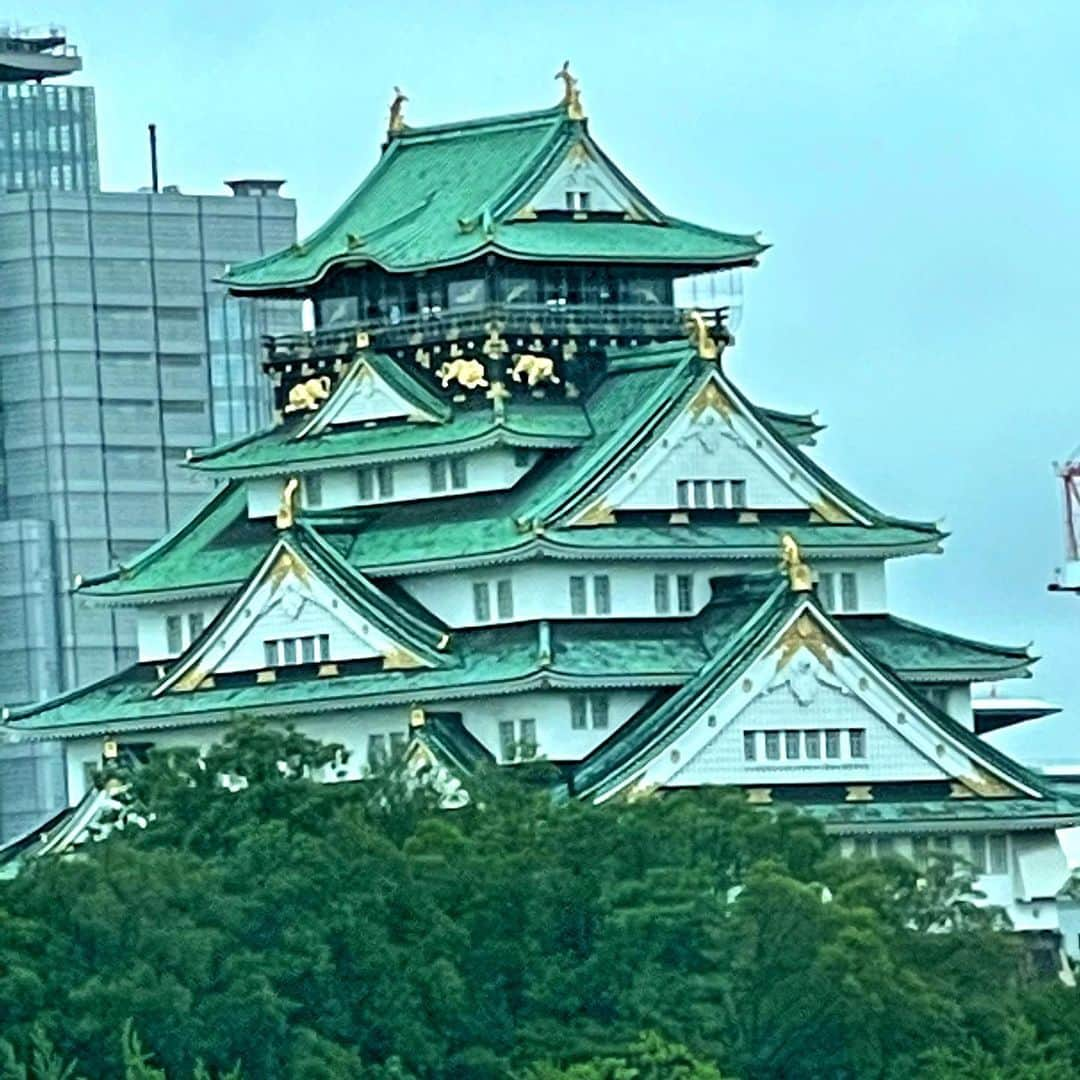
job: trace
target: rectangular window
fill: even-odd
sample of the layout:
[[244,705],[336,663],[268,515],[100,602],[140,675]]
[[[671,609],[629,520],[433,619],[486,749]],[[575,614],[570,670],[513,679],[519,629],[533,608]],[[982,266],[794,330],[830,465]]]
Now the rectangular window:
[[871,837],[867,836],[858,836],[854,838],[853,847],[853,853],[856,858],[872,858],[873,854],[873,842]]
[[578,209],[581,211],[588,211],[590,207],[590,193],[586,191],[581,191],[577,193],[578,195]]
[[968,837],[969,859],[976,874],[985,874],[988,870],[985,834],[973,834]]
[[357,493],[358,501],[371,501],[374,497],[374,478],[372,469],[365,467],[357,470],[356,476],[357,484]]
[[668,614],[671,609],[670,586],[670,577],[665,574],[656,574],[654,578],[654,607],[657,614]]
[[434,493],[440,493],[445,491],[447,486],[446,465],[445,460],[439,459],[429,461],[429,476],[430,490]]
[[515,726],[513,721],[505,720],[499,722],[500,756],[503,761],[510,761],[514,760],[516,747]]
[[796,731],[789,731],[785,733],[785,756],[787,760],[798,760],[800,757],[800,745],[801,741],[800,732]]
[[189,643],[198,638],[204,627],[204,616],[202,612],[189,613],[188,620]]
[[714,480],[711,483],[711,504],[713,508],[722,508],[727,506],[726,481]]
[[681,613],[687,613],[693,611],[693,575],[687,574],[679,574],[676,579],[678,611]]
[[609,698],[605,695],[598,694],[590,696],[589,701],[591,713],[592,727],[595,729],[607,729],[609,721]]
[[928,864],[929,844],[929,839],[925,836],[916,836],[912,838],[912,860],[917,868],[921,870],[925,870]]
[[841,609],[846,612],[855,612],[858,608],[857,576],[852,572],[844,572],[840,574],[841,598]]
[[835,591],[833,574],[829,572],[819,574],[818,591],[821,603],[826,611],[834,611],[836,607],[835,600]]
[[458,491],[467,488],[468,484],[467,475],[467,459],[463,456],[455,457],[450,460],[450,479],[451,487]]
[[390,751],[391,759],[397,762],[402,757],[405,751],[407,743],[407,735],[403,732],[392,732],[389,736]]
[[586,615],[586,579],[582,576],[571,576],[569,580],[570,608],[572,615]]
[[297,639],[283,639],[282,644],[282,663],[285,665],[295,665],[298,661]]
[[690,482],[681,480],[676,482],[676,501],[677,507],[681,509],[690,507]]
[[893,855],[895,850],[895,842],[893,837],[889,836],[881,836],[876,839],[877,857],[887,857]]
[[594,613],[604,615],[610,613],[611,609],[610,581],[608,575],[596,575],[593,580],[594,602]]
[[376,770],[386,764],[386,743],[385,736],[381,734],[371,734],[368,738],[367,759],[369,767]]
[[268,640],[264,642],[264,667],[271,668],[278,666],[278,643],[274,640]]
[[508,579],[503,579],[496,582],[496,601],[498,618],[504,620],[512,619],[514,613],[512,587],[512,581]]
[[708,506],[708,492],[709,486],[707,481],[703,480],[695,480],[693,483],[693,506],[697,508],[704,508]]
[[536,719],[521,719],[520,724],[520,736],[518,746],[518,756],[522,758],[531,758],[535,756],[537,747],[536,730]]
[[748,731],[743,733],[743,742],[744,760],[749,761],[755,761],[757,757],[757,732]]
[[989,874],[1003,874],[1008,872],[1008,859],[1007,836],[999,834],[988,835],[988,856]]
[[490,592],[487,582],[478,582],[473,584],[473,594],[474,616],[476,620],[483,623],[491,620]]
[[940,835],[932,838],[932,846],[936,852],[947,853],[952,852],[952,837],[948,835]]
[[394,485],[393,468],[389,465],[381,465],[376,467],[376,475],[379,494],[380,498],[389,498],[393,496],[394,492]]
[[310,664],[315,662],[316,658],[316,639],[311,636],[305,636],[300,639],[301,651],[301,662],[305,664]]
[[732,508],[745,508],[747,505],[747,482],[744,480],[732,480],[730,483],[730,489],[731,493],[730,504]]
[[819,760],[821,756],[821,733],[818,731],[806,731],[804,735],[805,756],[809,759]]
[[179,615],[168,615],[166,618],[166,629],[167,649],[169,653],[174,654],[180,653],[183,647],[182,640],[182,617]]
[[318,645],[318,660],[321,662],[326,662],[330,660],[330,638],[329,634],[320,634],[317,639]]
[[314,473],[305,476],[303,481],[305,501],[306,505],[311,508],[316,508],[321,507],[323,499],[322,484],[322,478],[320,474]]
[[572,695],[570,699],[571,723],[572,730],[583,730],[587,728],[588,724],[588,710],[587,699],[582,695]]
[[765,734],[765,755],[767,760],[780,760],[780,733],[777,731],[767,731]]
[[569,190],[565,192],[565,199],[566,209],[569,211],[573,211],[576,207],[576,192]]
[[851,729],[849,732],[849,743],[850,757],[853,759],[862,759],[866,757],[866,729]]
[[838,759],[840,756],[840,732],[837,730],[826,730],[825,735],[826,759]]
[[523,447],[515,447],[513,453],[513,462],[515,467],[520,468],[526,468],[532,461],[532,452],[529,448]]

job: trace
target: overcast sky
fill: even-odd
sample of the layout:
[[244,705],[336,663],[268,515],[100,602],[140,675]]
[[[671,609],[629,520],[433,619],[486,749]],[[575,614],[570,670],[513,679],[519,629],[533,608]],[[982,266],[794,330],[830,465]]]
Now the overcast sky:
[[1067,705],[1067,714],[1001,737],[998,743],[1029,758],[1080,758],[1080,598],[1046,593],[1046,585],[1062,556],[1060,494],[1050,465],[1080,445],[1080,386],[1075,262],[1080,245],[1079,4],[980,0],[709,3],[468,3],[261,0],[247,4],[180,0],[55,0],[21,6],[22,23],[62,22],[85,57],[81,81],[97,87],[102,186],[126,191],[148,183],[145,124],[158,123],[162,179],[188,192],[219,192],[224,177],[285,176],[305,231],[317,226],[375,162],[394,83],[409,93],[408,120],[418,124],[543,107],[559,99],[553,72],[571,57],[594,136],[665,210],[715,227],[762,232],[775,246],[745,279],[746,306],[728,371],[763,405],[818,411],[828,426],[816,456],[844,482],[889,513],[946,522],[947,552],[892,563],[889,600],[894,611],[960,633],[1008,643],[1033,642],[1042,659],[1033,680],[1008,688]]

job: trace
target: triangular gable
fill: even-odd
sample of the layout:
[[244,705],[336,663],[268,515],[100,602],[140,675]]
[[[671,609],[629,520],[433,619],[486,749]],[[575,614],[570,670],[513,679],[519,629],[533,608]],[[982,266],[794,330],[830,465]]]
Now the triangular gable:
[[421,709],[414,709],[410,718],[411,736],[404,754],[403,763],[412,782],[430,789],[437,796],[440,809],[458,809],[470,804],[470,795],[463,782],[479,765],[494,765],[495,758],[464,726],[459,714],[427,714]]
[[[748,650],[709,664],[659,709],[632,754],[612,758],[612,768],[581,791],[597,801],[661,788],[730,785],[756,787],[828,783],[846,785],[860,798],[872,798],[873,784],[950,780],[957,797],[1043,797],[1037,780],[908,689],[855,645],[815,603],[808,599],[796,605]],[[836,732],[833,757],[827,744],[830,732]]]
[[303,662],[304,639],[312,640],[313,657],[307,663],[333,664],[355,660],[381,660],[383,668],[435,667],[444,661],[438,650],[447,646],[449,638],[434,626],[426,636],[418,632],[419,621],[413,614],[400,611],[371,584],[349,568],[347,582],[332,564],[336,556],[311,534],[300,533],[290,538],[280,538],[240,592],[154,690],[154,697],[168,691],[188,691],[212,684],[216,675],[286,668],[292,664],[268,664],[268,643],[293,641],[297,663]]
[[[568,525],[586,525],[610,522],[617,511],[695,509],[810,510],[813,520],[835,524],[872,524],[865,514],[837,491],[829,490],[793,450],[748,408],[717,366],[704,373],[681,398],[667,404],[643,443],[627,443],[589,493],[567,508]],[[680,503],[678,488],[680,482],[688,485],[685,505]]]
[[[621,214],[635,221],[661,222],[663,216],[599,149],[589,136],[582,131],[566,148],[560,157],[555,157],[514,210],[512,216],[519,220],[530,220],[539,213],[554,211],[584,211],[590,213]],[[587,195],[587,205],[582,206],[577,198],[580,192]]]
[[364,352],[355,359],[328,399],[293,438],[299,440],[334,427],[390,420],[404,420],[423,423],[438,423],[449,419],[451,407],[390,358],[378,353]]

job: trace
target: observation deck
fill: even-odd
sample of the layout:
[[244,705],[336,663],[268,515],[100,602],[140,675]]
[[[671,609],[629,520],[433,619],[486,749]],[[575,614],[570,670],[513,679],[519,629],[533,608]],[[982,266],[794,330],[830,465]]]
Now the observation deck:
[[63,31],[56,27],[41,30],[10,26],[0,26],[0,83],[16,83],[65,76],[82,69],[82,61],[75,46],[69,44]]

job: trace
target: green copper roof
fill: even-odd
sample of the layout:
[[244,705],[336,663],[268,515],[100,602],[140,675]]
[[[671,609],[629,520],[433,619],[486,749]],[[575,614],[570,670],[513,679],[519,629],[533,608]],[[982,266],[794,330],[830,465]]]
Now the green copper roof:
[[222,446],[193,452],[187,464],[199,470],[232,477],[282,474],[313,469],[462,453],[497,445],[539,448],[573,447],[591,436],[591,427],[583,409],[576,403],[549,404],[537,402],[523,405],[510,401],[501,422],[488,407],[456,411],[445,423],[413,423],[403,420],[334,428],[298,439],[296,435],[306,421],[300,417]]
[[[583,122],[569,120],[565,108],[558,108],[437,127],[409,128],[393,136],[375,168],[330,219],[307,239],[273,255],[232,267],[221,280],[238,292],[270,292],[310,286],[334,266],[372,264],[390,271],[410,271],[459,263],[491,251],[522,259],[569,259],[690,264],[717,266],[746,264],[765,249],[756,238],[719,232],[661,216],[654,221],[569,220],[511,220],[530,192],[563,159],[573,143],[584,138],[599,156]],[[642,195],[637,201],[648,210],[654,209]]]
[[1003,646],[990,644],[938,631],[928,632],[926,627],[892,615],[840,615],[836,619],[846,632],[852,632],[871,653],[897,673],[917,681],[934,681],[955,682],[960,674],[972,681],[1030,677],[1030,664],[1034,661],[1027,646]]
[[[594,798],[612,792],[665,750],[698,720],[701,708],[732,685],[802,605],[810,605],[818,619],[843,633],[843,624],[821,608],[813,594],[791,592],[783,580],[766,594],[762,575],[751,575],[721,591],[702,617],[719,621],[708,630],[712,646],[708,662],[672,695],[655,705],[646,706],[576,767],[571,778],[573,793]],[[917,704],[939,729],[962,745],[977,759],[989,763],[1012,781],[1043,796],[1057,794],[1042,778],[1006,756],[940,709],[914,693],[897,673],[879,660],[875,651],[854,637],[847,638],[871,666],[900,693]],[[904,624],[913,635],[922,628]]]

